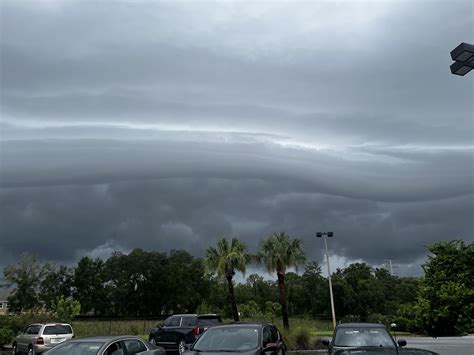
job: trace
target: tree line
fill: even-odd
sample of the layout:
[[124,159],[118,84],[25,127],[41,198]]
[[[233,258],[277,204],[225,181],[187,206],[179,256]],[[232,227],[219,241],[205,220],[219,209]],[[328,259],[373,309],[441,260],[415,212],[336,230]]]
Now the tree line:
[[[66,302],[74,302],[76,311],[83,315],[98,317],[154,317],[176,313],[218,313],[227,318],[240,319],[240,317],[271,320],[280,316],[286,329],[291,317],[327,318],[331,316],[328,282],[317,262],[305,259],[302,242],[283,233],[276,233],[261,242],[257,253],[249,253],[244,242],[236,238],[219,240],[215,246],[209,247],[204,258],[197,258],[182,250],[174,250],[168,253],[135,249],[127,255],[116,251],[106,260],[84,257],[73,267],[41,262],[35,256],[24,254],[17,263],[4,267],[4,277],[14,288],[8,300],[11,312],[19,313],[37,310],[55,311]],[[424,267],[425,278],[395,277],[383,268],[374,268],[364,263],[354,263],[333,273],[332,280],[337,320],[396,322],[400,330],[429,333],[435,335],[459,334],[474,331],[474,244],[466,245],[463,241],[436,242],[428,247],[430,255]],[[236,273],[244,274],[249,263],[256,263],[275,276],[269,280],[258,274],[248,275],[241,284],[234,281]]]

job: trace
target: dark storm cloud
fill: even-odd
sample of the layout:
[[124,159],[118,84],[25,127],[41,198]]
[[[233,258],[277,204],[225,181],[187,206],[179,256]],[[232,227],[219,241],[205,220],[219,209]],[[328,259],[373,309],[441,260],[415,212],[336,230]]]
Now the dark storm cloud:
[[22,251],[35,251],[47,259],[70,262],[85,254],[104,257],[114,250],[128,251],[135,247],[164,250],[183,247],[198,256],[221,235],[239,235],[254,249],[260,237],[281,229],[304,239],[308,256],[320,259],[322,245],[313,237],[316,230],[332,230],[337,234],[331,245],[339,261],[365,260],[379,266],[385,259],[396,259],[404,263],[406,272],[412,274],[426,254],[426,243],[454,238],[473,241],[473,90],[472,77],[457,78],[449,74],[449,51],[461,41],[472,41],[472,1],[385,1],[249,2],[49,1],[1,1],[0,200],[0,264],[11,262]]
[[408,201],[438,199],[472,193],[472,150],[445,151],[433,153],[429,151],[392,153],[379,156],[363,152],[359,153],[356,149],[336,151],[321,151],[290,148],[270,143],[252,143],[232,142],[230,137],[228,142],[216,143],[189,141],[185,144],[171,140],[132,142],[123,141],[87,140],[33,142],[29,141],[11,141],[3,143],[1,184],[5,187],[105,183],[112,181],[196,176],[205,177],[239,178],[251,177],[265,179],[290,179],[315,186],[319,191],[339,195],[385,201]]
[[315,231],[332,229],[337,237],[330,241],[338,254],[349,259],[362,259],[379,265],[386,259],[396,259],[401,263],[408,263],[427,253],[424,246],[445,236],[458,237],[469,234],[473,226],[470,212],[474,206],[472,196],[411,204],[385,203],[315,193],[306,187],[288,181],[208,179],[169,179],[101,185],[71,186],[4,190],[1,195],[2,240],[0,248],[14,253],[21,252],[27,245],[45,258],[65,262],[76,259],[78,250],[96,255],[111,245],[126,251],[138,246],[148,250],[168,250],[180,247],[202,257],[205,249],[221,235],[239,235],[253,249],[257,247],[259,239],[277,230],[286,230],[303,239],[308,257],[322,262],[321,246],[314,236]]

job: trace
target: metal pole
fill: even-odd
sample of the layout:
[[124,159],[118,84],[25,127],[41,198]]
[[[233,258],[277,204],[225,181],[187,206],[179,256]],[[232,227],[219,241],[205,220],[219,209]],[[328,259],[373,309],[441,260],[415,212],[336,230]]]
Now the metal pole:
[[336,326],[336,321],[334,303],[332,286],[331,275],[330,267],[328,250],[327,245],[327,239],[326,241],[327,236],[323,236],[323,237],[325,244],[326,255],[327,259],[328,275],[329,284],[330,292],[331,309],[332,313],[333,328],[337,327]]

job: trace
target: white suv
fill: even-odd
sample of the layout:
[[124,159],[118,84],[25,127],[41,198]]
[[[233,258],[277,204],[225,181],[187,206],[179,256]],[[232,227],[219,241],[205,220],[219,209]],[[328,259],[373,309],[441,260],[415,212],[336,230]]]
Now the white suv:
[[13,353],[16,354],[24,353],[31,354],[39,354],[47,350],[64,341],[71,339],[74,335],[73,330],[70,324],[60,323],[46,323],[44,324],[31,324],[22,332],[16,337],[13,343]]

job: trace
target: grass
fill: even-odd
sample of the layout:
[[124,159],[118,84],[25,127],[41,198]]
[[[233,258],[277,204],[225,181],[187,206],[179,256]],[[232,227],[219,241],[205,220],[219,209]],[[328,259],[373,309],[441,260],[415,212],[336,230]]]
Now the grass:
[[146,339],[148,339],[148,335],[151,329],[155,327],[158,321],[154,320],[117,320],[81,320],[72,322],[72,324],[76,337],[80,337],[102,335],[136,335],[141,336]]

